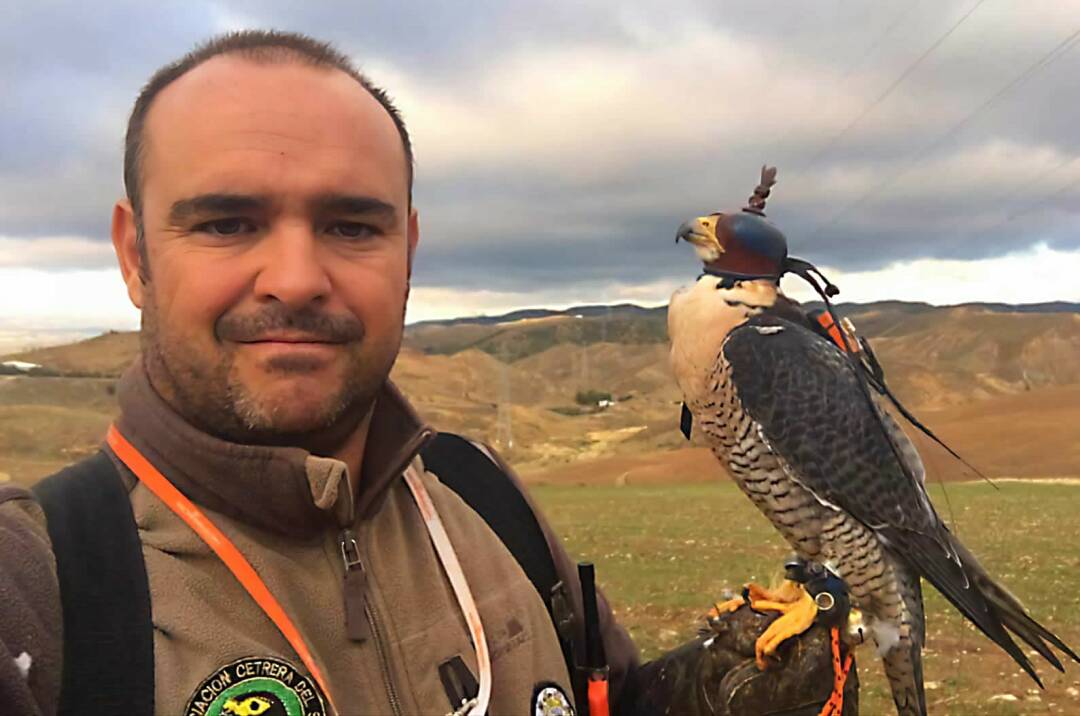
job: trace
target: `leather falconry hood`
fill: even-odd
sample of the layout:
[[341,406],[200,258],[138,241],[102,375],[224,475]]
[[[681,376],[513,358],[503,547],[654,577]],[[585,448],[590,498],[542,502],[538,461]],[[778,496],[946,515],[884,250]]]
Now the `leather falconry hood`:
[[[777,168],[762,166],[760,181],[749,198],[747,205],[738,212],[716,212],[709,217],[715,219],[715,238],[722,252],[715,260],[705,262],[704,273],[722,277],[733,282],[743,280],[769,279],[778,282],[785,273],[795,273],[814,286],[818,293],[830,297],[837,295],[840,290],[825,278],[817,268],[807,261],[789,256],[787,240],[783,232],[766,219],[765,208],[772,186],[776,184]],[[684,235],[686,224],[680,228],[679,237]]]

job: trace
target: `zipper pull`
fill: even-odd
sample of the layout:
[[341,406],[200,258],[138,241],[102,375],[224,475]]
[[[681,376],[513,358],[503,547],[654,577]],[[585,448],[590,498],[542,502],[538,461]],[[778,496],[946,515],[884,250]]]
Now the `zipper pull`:
[[341,552],[345,569],[344,578],[344,598],[346,634],[351,641],[364,642],[371,634],[369,622],[366,615],[366,599],[367,577],[360,555],[355,535],[352,530],[346,529],[341,533],[340,540]]

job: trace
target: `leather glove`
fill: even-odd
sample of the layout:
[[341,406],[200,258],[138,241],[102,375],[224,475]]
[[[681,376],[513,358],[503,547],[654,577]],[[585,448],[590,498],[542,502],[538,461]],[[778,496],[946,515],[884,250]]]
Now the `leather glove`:
[[[744,606],[736,610],[710,619],[709,626],[695,639],[640,667],[634,675],[617,712],[621,716],[655,714],[680,714],[686,716],[817,716],[833,692],[833,664],[829,628],[817,623],[805,632],[783,643],[765,671],[760,671],[755,662],[755,640],[778,615],[771,613],[758,613]],[[844,688],[843,716],[858,714],[858,677],[853,663]]]

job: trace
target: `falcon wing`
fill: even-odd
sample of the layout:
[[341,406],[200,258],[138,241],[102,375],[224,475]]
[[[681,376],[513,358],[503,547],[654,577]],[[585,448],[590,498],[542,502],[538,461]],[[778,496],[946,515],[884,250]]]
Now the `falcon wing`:
[[[961,548],[938,517],[919,479],[897,459],[902,450],[893,446],[878,411],[861,388],[854,367],[834,345],[803,327],[768,314],[754,317],[730,333],[721,350],[732,369],[732,380],[745,410],[760,427],[762,437],[794,473],[790,476],[831,508],[845,511],[872,530],[893,554],[931,582],[957,608],[1017,661],[1038,682],[1029,659],[1010,637],[1003,625],[1010,615],[999,614],[980,589],[981,566],[964,564],[969,553]],[[1049,652],[1036,636],[1040,653]],[[1051,652],[1051,662],[1061,668]]]

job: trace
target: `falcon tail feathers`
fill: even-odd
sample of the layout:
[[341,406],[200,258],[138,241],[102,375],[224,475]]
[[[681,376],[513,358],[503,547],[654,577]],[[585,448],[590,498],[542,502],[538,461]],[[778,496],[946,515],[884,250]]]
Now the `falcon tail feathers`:
[[1002,624],[1034,649],[1059,671],[1064,671],[1063,666],[1046,642],[1051,644],[1076,662],[1080,663],[1080,656],[1058,637],[1036,621],[1028,614],[1018,599],[993,579],[966,548],[954,539],[953,544],[966,568],[972,581],[980,590]]
[[[912,556],[911,560],[938,590],[945,597],[989,638],[996,643],[1042,688],[1043,684],[1029,658],[1010,635],[1010,631],[1042,656],[1059,671],[1063,670],[1061,662],[1049,647],[1048,642],[1079,663],[1080,657],[1058,637],[1029,616],[1016,598],[994,580],[971,553],[950,534],[946,533],[951,547],[959,558],[966,584],[962,583],[955,572],[960,571],[951,560],[924,559],[925,553]],[[928,544],[930,550],[934,544]]]
[[916,569],[949,601],[982,632],[1009,654],[1041,688],[1042,684],[1030,660],[1010,636],[1002,617],[980,587],[977,581],[991,581],[984,571],[973,556],[948,533],[944,533],[952,548],[959,557],[960,566],[951,556],[945,554],[939,541],[926,535],[908,532],[904,537],[908,550],[903,556]]

